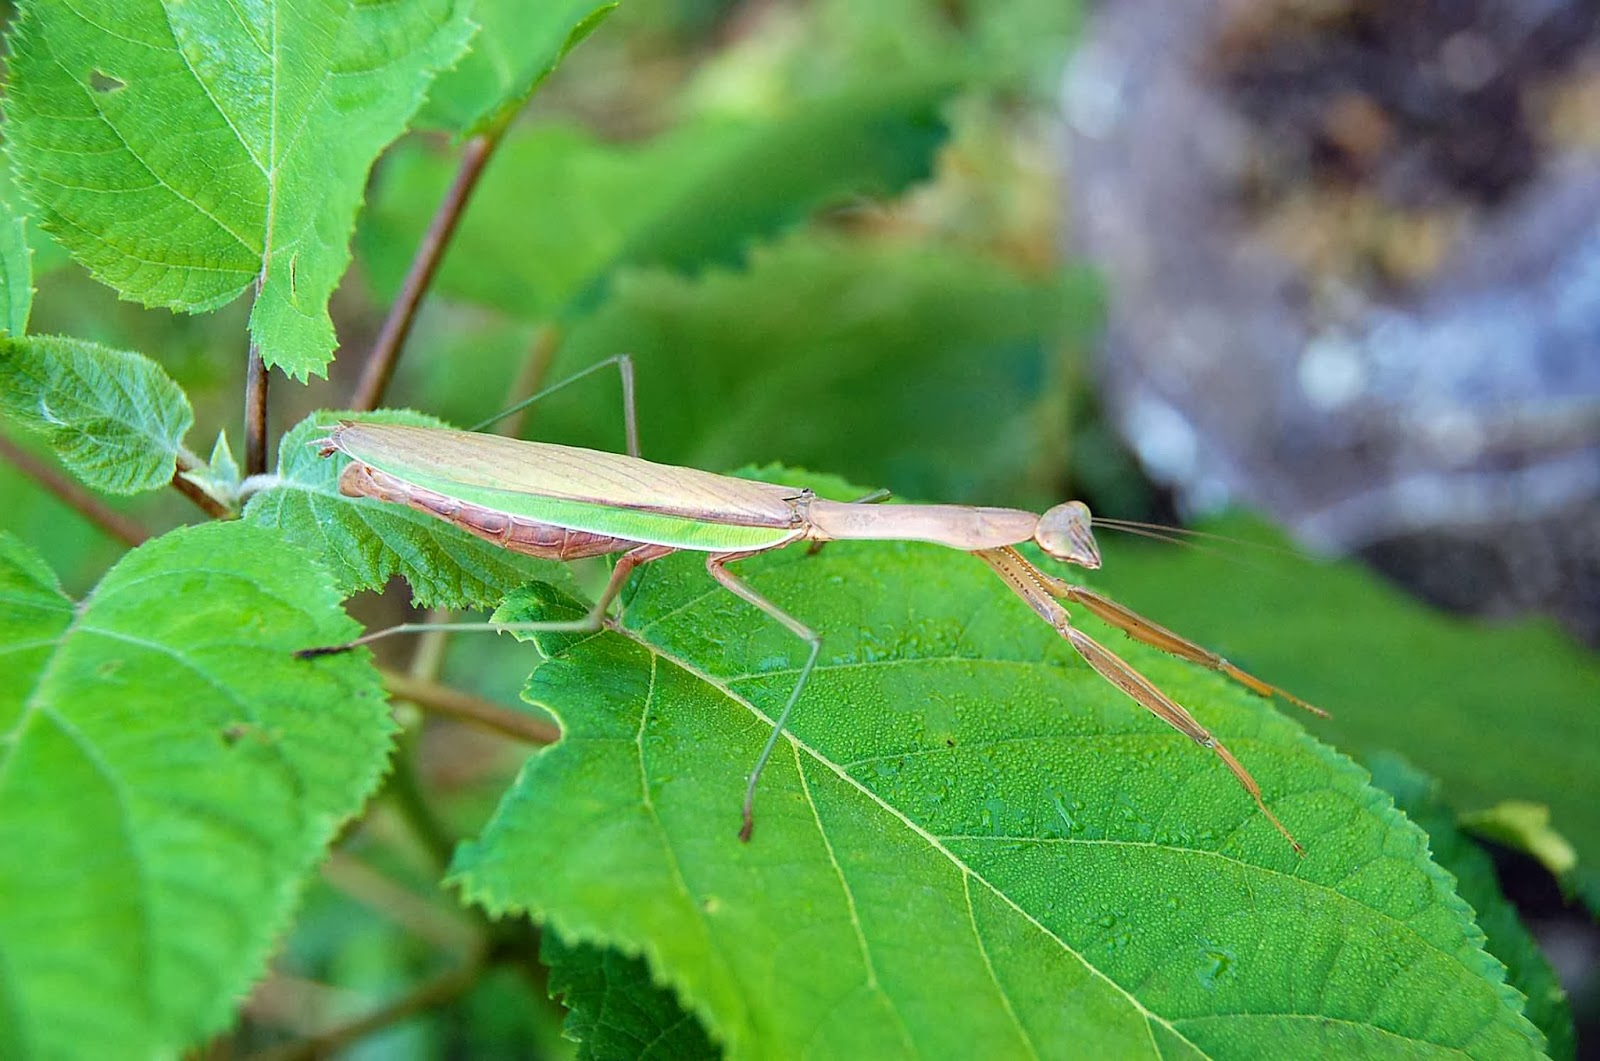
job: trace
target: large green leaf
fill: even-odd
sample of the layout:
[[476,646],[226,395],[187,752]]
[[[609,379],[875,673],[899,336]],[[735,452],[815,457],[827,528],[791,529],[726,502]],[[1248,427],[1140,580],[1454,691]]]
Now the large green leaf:
[[[714,585],[692,555],[652,563],[638,578],[620,633],[547,636],[526,696],[560,717],[563,740],[534,758],[481,836],[458,851],[456,878],[467,896],[495,912],[527,911],[562,936],[640,953],[734,1056],[963,1056],[1260,1056],[1464,1054],[1495,1058],[1536,1056],[1539,1040],[1447,876],[1427,859],[1427,840],[1351,763],[1308,738],[1297,724],[1213,674],[1130,645],[1126,657],[1204,720],[1256,774],[1270,803],[1307,846],[1299,859],[1217,762],[1109,687],[974,558],[922,544],[834,545],[814,557],[799,548],[739,565],[756,590],[825,634],[821,662],[759,790],[753,843],[736,840],[744,779],[805,653],[794,636]],[[570,617],[579,607],[531,586],[501,608],[505,618]],[[1083,622],[1096,637],[1122,646],[1094,621]]]
[[[481,302],[539,321],[594,301],[620,266],[657,264],[676,269],[736,260],[753,241],[801,220],[820,205],[865,192],[893,192],[926,175],[945,130],[937,109],[952,87],[944,80],[924,80],[849,93],[808,106],[790,117],[769,123],[701,123],[684,127],[642,146],[610,147],[573,128],[541,127],[511,134],[491,161],[445,257],[437,281],[440,292]],[[455,171],[454,161],[418,143],[402,146],[385,167],[358,242],[378,287],[397,288],[421,234]]]
[[448,427],[436,418],[400,409],[375,413],[321,412],[312,414],[284,436],[280,444],[276,482],[250,499],[243,516],[247,521],[273,529],[310,550],[332,570],[336,582],[347,595],[361,589],[381,589],[395,574],[405,577],[419,606],[460,606],[497,603],[508,590],[533,577],[549,577],[552,566],[484,542],[433,517],[392,504],[341,496],[336,486],[347,457],[321,458],[314,442],[342,417],[432,427]]
[[[550,375],[555,380],[624,349],[636,357],[641,438],[648,457],[716,470],[759,460],[830,469],[916,497],[994,503],[1028,492],[1030,473],[1051,466],[1063,428],[1036,397],[1054,380],[1059,348],[1085,337],[1098,318],[1093,286],[1082,273],[1025,278],[993,262],[940,247],[889,246],[805,235],[756,252],[743,272],[715,270],[694,280],[658,272],[626,276],[602,309],[574,326]],[[530,410],[532,432],[541,438],[614,449],[621,429],[615,387],[604,381],[564,392]]]
[[165,487],[172,478],[183,438],[194,418],[185,393],[157,363],[140,354],[69,338],[36,336],[25,338],[0,337],[0,410],[10,420],[44,436],[64,463],[89,486],[112,493],[126,494]]
[[432,73],[452,62],[472,29],[460,0],[370,4],[355,0],[265,1],[245,9],[227,4],[116,0],[77,4],[54,0],[23,3],[12,34],[6,131],[22,184],[46,228],[99,278],[132,300],[195,312],[216,308],[259,283],[250,329],[267,362],[297,377],[322,373],[336,342],[326,303],[349,261],[348,240],[369,167],[380,150],[400,132],[420,104]]
[[42,560],[8,536],[0,537],[0,979],[0,1055],[7,1057],[166,1057],[229,1023],[239,996],[260,972],[311,868],[340,822],[355,812],[383,770],[391,725],[375,673],[356,656],[306,662],[293,658],[293,649],[349,639],[354,629],[325,573],[307,555],[258,529],[235,522],[174,531],[125,555],[81,605],[63,596]]
[[619,4],[614,0],[600,4],[593,0],[558,0],[542,3],[528,3],[523,0],[477,0],[471,15],[479,28],[469,49],[456,64],[433,83],[417,124],[470,136],[509,118],[553,71],[568,52],[593,31]]
[[[1315,724],[1314,733],[1355,754],[1394,749],[1443,782],[1448,800],[1464,812],[1481,811],[1510,798],[1549,805],[1555,828],[1572,841],[1591,870],[1600,863],[1600,802],[1592,798],[1600,741],[1593,708],[1600,702],[1600,661],[1545,622],[1490,625],[1440,613],[1406,597],[1352,563],[1318,565],[1248,549],[1235,555],[1110,542],[1101,582],[1119,598],[1333,712],[1333,719]],[[1255,521],[1235,518],[1210,527],[1230,535],[1284,544]]]
[[602,1059],[659,1057],[679,1061],[698,1058],[713,1059],[721,1056],[698,1022],[680,1008],[670,991],[653,982],[647,965],[640,959],[581,943],[568,945],[551,936],[545,936],[539,958],[550,969],[549,992],[570,1008],[563,1034],[579,1044],[578,1061],[598,1061]]
[[31,251],[28,242],[26,220],[8,194],[0,195],[0,333],[12,336],[25,334],[34,291],[32,282]]
[[1518,917],[1516,910],[1501,893],[1493,862],[1487,853],[1458,826],[1455,811],[1443,800],[1437,783],[1394,754],[1379,754],[1370,760],[1374,782],[1394,796],[1398,807],[1428,832],[1433,858],[1455,875],[1460,895],[1470,903],[1485,934],[1487,949],[1507,967],[1508,978],[1527,998],[1526,1014],[1546,1036],[1548,1054],[1559,1061],[1574,1058],[1576,1047],[1573,1019],[1565,992],[1539,945]]

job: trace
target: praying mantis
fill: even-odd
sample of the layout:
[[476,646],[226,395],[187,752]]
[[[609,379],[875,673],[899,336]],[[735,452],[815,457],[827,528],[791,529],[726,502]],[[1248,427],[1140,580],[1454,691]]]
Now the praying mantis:
[[920,541],[969,552],[984,562],[1106,681],[1220,759],[1272,824],[1300,854],[1301,845],[1267,806],[1258,783],[1234,755],[1184,708],[1123,660],[1073,624],[1063,603],[1078,605],[1139,641],[1218,672],[1267,698],[1276,696],[1321,716],[1319,709],[1098,593],[1051,575],[1027,560],[1015,547],[1030,541],[1055,560],[1093,570],[1102,564],[1089,508],[1072,500],[1039,514],[1015,509],[941,504],[878,505],[881,493],[846,503],[823,499],[812,491],[645,461],[639,454],[632,360],[622,354],[594,365],[500,414],[505,415],[610,364],[622,374],[627,455],[448,429],[342,421],[315,443],[324,458],[343,453],[349,460],[338,481],[341,493],[405,506],[453,524],[468,533],[517,553],[561,561],[617,554],[609,579],[584,619],[562,622],[483,624],[401,624],[340,645],[301,650],[304,658],[345,651],[389,635],[433,629],[595,631],[604,624],[609,608],[636,567],[679,551],[702,552],[709,577],[807,643],[809,653],[746,781],[739,839],[751,839],[758,782],[820,657],[821,635],[767,599],[727,568],[730,563],[804,541],[815,547],[839,540]]

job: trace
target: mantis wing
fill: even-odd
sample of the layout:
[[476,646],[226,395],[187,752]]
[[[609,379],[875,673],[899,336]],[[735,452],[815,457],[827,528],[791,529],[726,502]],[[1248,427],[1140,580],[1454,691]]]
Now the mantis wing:
[[[399,425],[344,421],[331,432],[329,445],[364,463],[406,481],[447,494],[486,492],[496,500],[473,499],[502,511],[517,511],[521,507],[505,503],[518,496],[574,501],[729,525],[790,528],[796,525],[794,501],[802,494],[794,488],[655,463],[624,455],[476,433]],[[537,519],[537,512],[521,513]]]

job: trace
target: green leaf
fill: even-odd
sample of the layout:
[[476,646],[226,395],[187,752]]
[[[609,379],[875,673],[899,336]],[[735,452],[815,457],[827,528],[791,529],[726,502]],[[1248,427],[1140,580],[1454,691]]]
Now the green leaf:
[[[533,758],[481,836],[458,850],[454,877],[467,897],[494,912],[527,911],[559,935],[640,953],[732,1056],[960,1056],[982,1042],[986,1056],[1266,1056],[1463,1054],[1495,1058],[1536,1056],[1538,1039],[1446,875],[1426,859],[1426,839],[1354,765],[1308,738],[1297,724],[1213,674],[1122,641],[1088,618],[1081,624],[1204,720],[1256,775],[1270,803],[1307,846],[1299,859],[1219,763],[1105,683],[975,559],[927,545],[836,543],[815,556],[798,548],[738,565],[751,587],[824,635],[821,662],[759,787],[753,843],[736,840],[744,779],[795,679],[805,648],[793,635],[710,582],[698,556],[667,557],[640,573],[620,633],[539,638],[546,654],[525,695],[561,719],[563,740]],[[530,619],[564,612],[524,589],[501,609]]]
[[[1282,559],[1254,550],[1233,556],[1110,542],[1099,581],[1125,603],[1221,652],[1240,665],[1332,712],[1332,719],[1314,724],[1313,732],[1354,754],[1394,749],[1440,781],[1451,804],[1470,814],[1512,798],[1546,804],[1554,827],[1573,842],[1583,863],[1600,866],[1600,802],[1592,798],[1596,749],[1594,705],[1600,702],[1600,661],[1546,622],[1490,625],[1444,614],[1407,598],[1355,564]],[[1237,518],[1210,524],[1206,529],[1282,547],[1283,539],[1253,520]]]
[[[743,272],[716,270],[692,280],[657,272],[625,276],[603,308],[574,326],[551,373],[555,380],[624,349],[636,360],[641,438],[650,459],[720,470],[758,459],[839,470],[859,482],[887,485],[906,496],[996,504],[1034,477],[1048,490],[1060,443],[1046,423],[1052,410],[1037,396],[1048,389],[1059,349],[1084,340],[1098,319],[1092,285],[1082,273],[1028,278],[968,253],[922,245],[884,246],[807,235],[757,250]],[[534,408],[538,437],[615,449],[621,423],[614,387],[601,384],[571,389]]]
[[10,39],[7,134],[21,185],[38,208],[40,223],[97,277],[131,300],[193,312],[212,310],[259,283],[250,330],[267,363],[297,377],[323,372],[336,342],[326,303],[349,261],[348,240],[372,160],[407,125],[435,71],[450,64],[466,43],[471,27],[462,2],[363,3],[356,0],[265,1],[246,10],[228,5],[129,0],[83,7],[58,0],[34,0],[22,6]]
[[210,457],[205,466],[183,473],[184,477],[193,482],[209,495],[230,509],[236,511],[243,477],[234,457],[225,432],[219,432]]
[[66,465],[90,487],[113,493],[128,494],[165,487],[173,476],[182,440],[194,417],[185,393],[156,362],[140,354],[69,338],[36,336],[25,338],[0,337],[0,408],[8,419],[44,436]]
[[1535,939],[1523,925],[1514,907],[1502,896],[1492,859],[1458,826],[1456,814],[1442,797],[1437,783],[1394,754],[1378,754],[1370,760],[1374,783],[1394,795],[1398,807],[1428,832],[1434,859],[1456,877],[1459,894],[1473,907],[1486,938],[1487,949],[1506,966],[1509,982],[1527,997],[1526,1015],[1546,1036],[1546,1053],[1559,1061],[1575,1057],[1576,1043],[1572,1016],[1566,994]]
[[476,134],[509,119],[539,87],[566,55],[614,11],[619,3],[572,0],[534,4],[516,0],[477,0],[471,15],[480,27],[464,57],[435,81],[417,121],[420,126],[445,130],[465,136]]
[[683,1011],[670,992],[653,982],[645,961],[583,943],[567,944],[548,934],[542,941],[540,959],[550,969],[549,988],[551,997],[559,999],[570,1009],[564,1028],[565,1037],[581,1044],[577,1054],[579,1061],[618,1058],[662,1057],[674,1060],[721,1057],[697,1020]]
[[1578,856],[1569,840],[1551,826],[1550,811],[1546,805],[1517,800],[1506,800],[1494,806],[1463,817],[1463,824],[1474,833],[1525,853],[1537,860],[1559,881],[1566,885],[1578,867]]
[[338,492],[338,477],[349,460],[341,455],[322,459],[313,443],[342,418],[433,427],[449,426],[434,418],[407,410],[386,410],[375,413],[315,412],[284,436],[280,444],[276,482],[250,499],[243,514],[246,521],[275,530],[314,553],[333,573],[335,581],[346,596],[360,589],[380,589],[396,574],[408,580],[418,606],[465,606],[497,603],[508,590],[534,577],[549,577],[553,565],[501,549],[426,514],[376,500],[347,498]]
[[28,242],[26,222],[9,195],[0,195],[0,334],[20,337],[26,333],[34,290],[32,280],[32,252]]
[[[615,270],[628,265],[659,265],[676,269],[737,261],[752,242],[794,224],[822,205],[865,192],[893,193],[926,176],[946,130],[937,109],[952,89],[946,81],[921,81],[848,93],[772,123],[705,123],[683,127],[642,146],[610,147],[573,128],[543,127],[513,132],[496,152],[446,253],[437,282],[439,291],[542,321],[587,306],[601,297]],[[415,246],[455,170],[455,160],[408,143],[386,165],[358,243],[378,287],[396,289]]]
[[234,521],[178,530],[125,554],[83,603],[73,606],[38,557],[7,535],[0,538],[0,896],[0,1054],[9,1057],[167,1057],[230,1023],[239,997],[262,971],[310,870],[339,825],[358,809],[382,772],[392,726],[375,673],[359,656],[297,661],[294,648],[345,641],[355,632],[322,568],[275,536]]

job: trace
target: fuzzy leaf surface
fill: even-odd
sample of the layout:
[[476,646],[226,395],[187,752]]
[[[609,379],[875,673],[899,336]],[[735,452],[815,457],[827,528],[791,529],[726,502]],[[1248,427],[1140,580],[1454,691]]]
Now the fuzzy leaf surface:
[[0,897],[0,1054],[9,1057],[169,1057],[230,1022],[239,997],[262,972],[276,937],[288,921],[304,880],[339,824],[357,810],[384,768],[392,727],[375,671],[358,655],[301,662],[293,649],[345,640],[355,632],[326,574],[311,558],[264,531],[234,522],[177,530],[127,553],[76,607],[37,555],[8,536],[0,536]]
[[430,427],[449,427],[435,418],[407,410],[387,410],[374,413],[314,412],[281,439],[277,469],[278,483],[252,497],[243,514],[247,521],[273,529],[310,550],[333,572],[336,583],[346,595],[365,589],[381,589],[395,574],[406,578],[419,605],[456,607],[497,603],[512,588],[534,577],[550,578],[556,565],[515,554],[472,536],[432,516],[371,499],[345,497],[338,492],[338,476],[349,459],[340,454],[324,459],[312,443],[342,418]]
[[122,0],[77,4],[54,0],[24,3],[10,37],[7,135],[23,188],[38,210],[40,223],[97,277],[131,300],[193,312],[215,309],[259,282],[249,327],[267,363],[299,378],[323,372],[336,342],[326,303],[349,262],[349,236],[371,163],[418,109],[432,75],[462,51],[471,30],[463,1],[437,0],[384,4],[346,0],[270,1],[249,5]]
[[467,52],[435,81],[418,116],[418,126],[472,136],[508,117],[536,91],[567,53],[598,27],[618,6],[616,1],[596,4],[595,0],[557,0],[538,4],[515,0],[477,0],[471,16],[480,27]]
[[64,337],[35,336],[23,338],[0,337],[0,407],[7,419],[44,436],[62,460],[81,480],[96,489],[120,495],[162,488],[172,479],[182,439],[193,422],[193,412],[184,391],[154,360],[134,352],[111,349],[92,342]]
[[[512,133],[488,166],[440,267],[438,291],[540,321],[592,304],[602,295],[615,271],[627,265],[658,265],[678,270],[738,260],[750,244],[805,218],[820,205],[863,193],[892,193],[927,175],[946,130],[937,109],[952,89],[941,80],[857,90],[769,123],[699,123],[669,133],[641,146],[611,147],[572,127],[546,126]],[[379,286],[393,291],[405,273],[407,248],[415,246],[455,168],[454,160],[412,143],[399,148],[384,172],[359,239],[365,261]]]
[[[1299,859],[1218,763],[1105,683],[975,559],[927,545],[836,543],[814,557],[797,548],[736,565],[755,590],[824,634],[821,662],[758,790],[754,842],[736,839],[743,782],[805,655],[797,638],[710,582],[697,556],[652,562],[636,580],[621,632],[540,636],[545,655],[525,695],[560,718],[563,740],[534,757],[479,838],[459,849],[454,876],[466,896],[493,911],[526,911],[562,936],[641,954],[733,1057],[819,1053],[840,1056],[1020,1056],[1538,1056],[1540,1039],[1445,874],[1427,859],[1427,840],[1358,769],[1262,702],[1210,673],[1128,644],[1088,618],[1080,624],[1192,710],[1251,768],[1274,808],[1307,845]],[[536,584],[510,596],[501,618],[567,618],[580,606]]]

